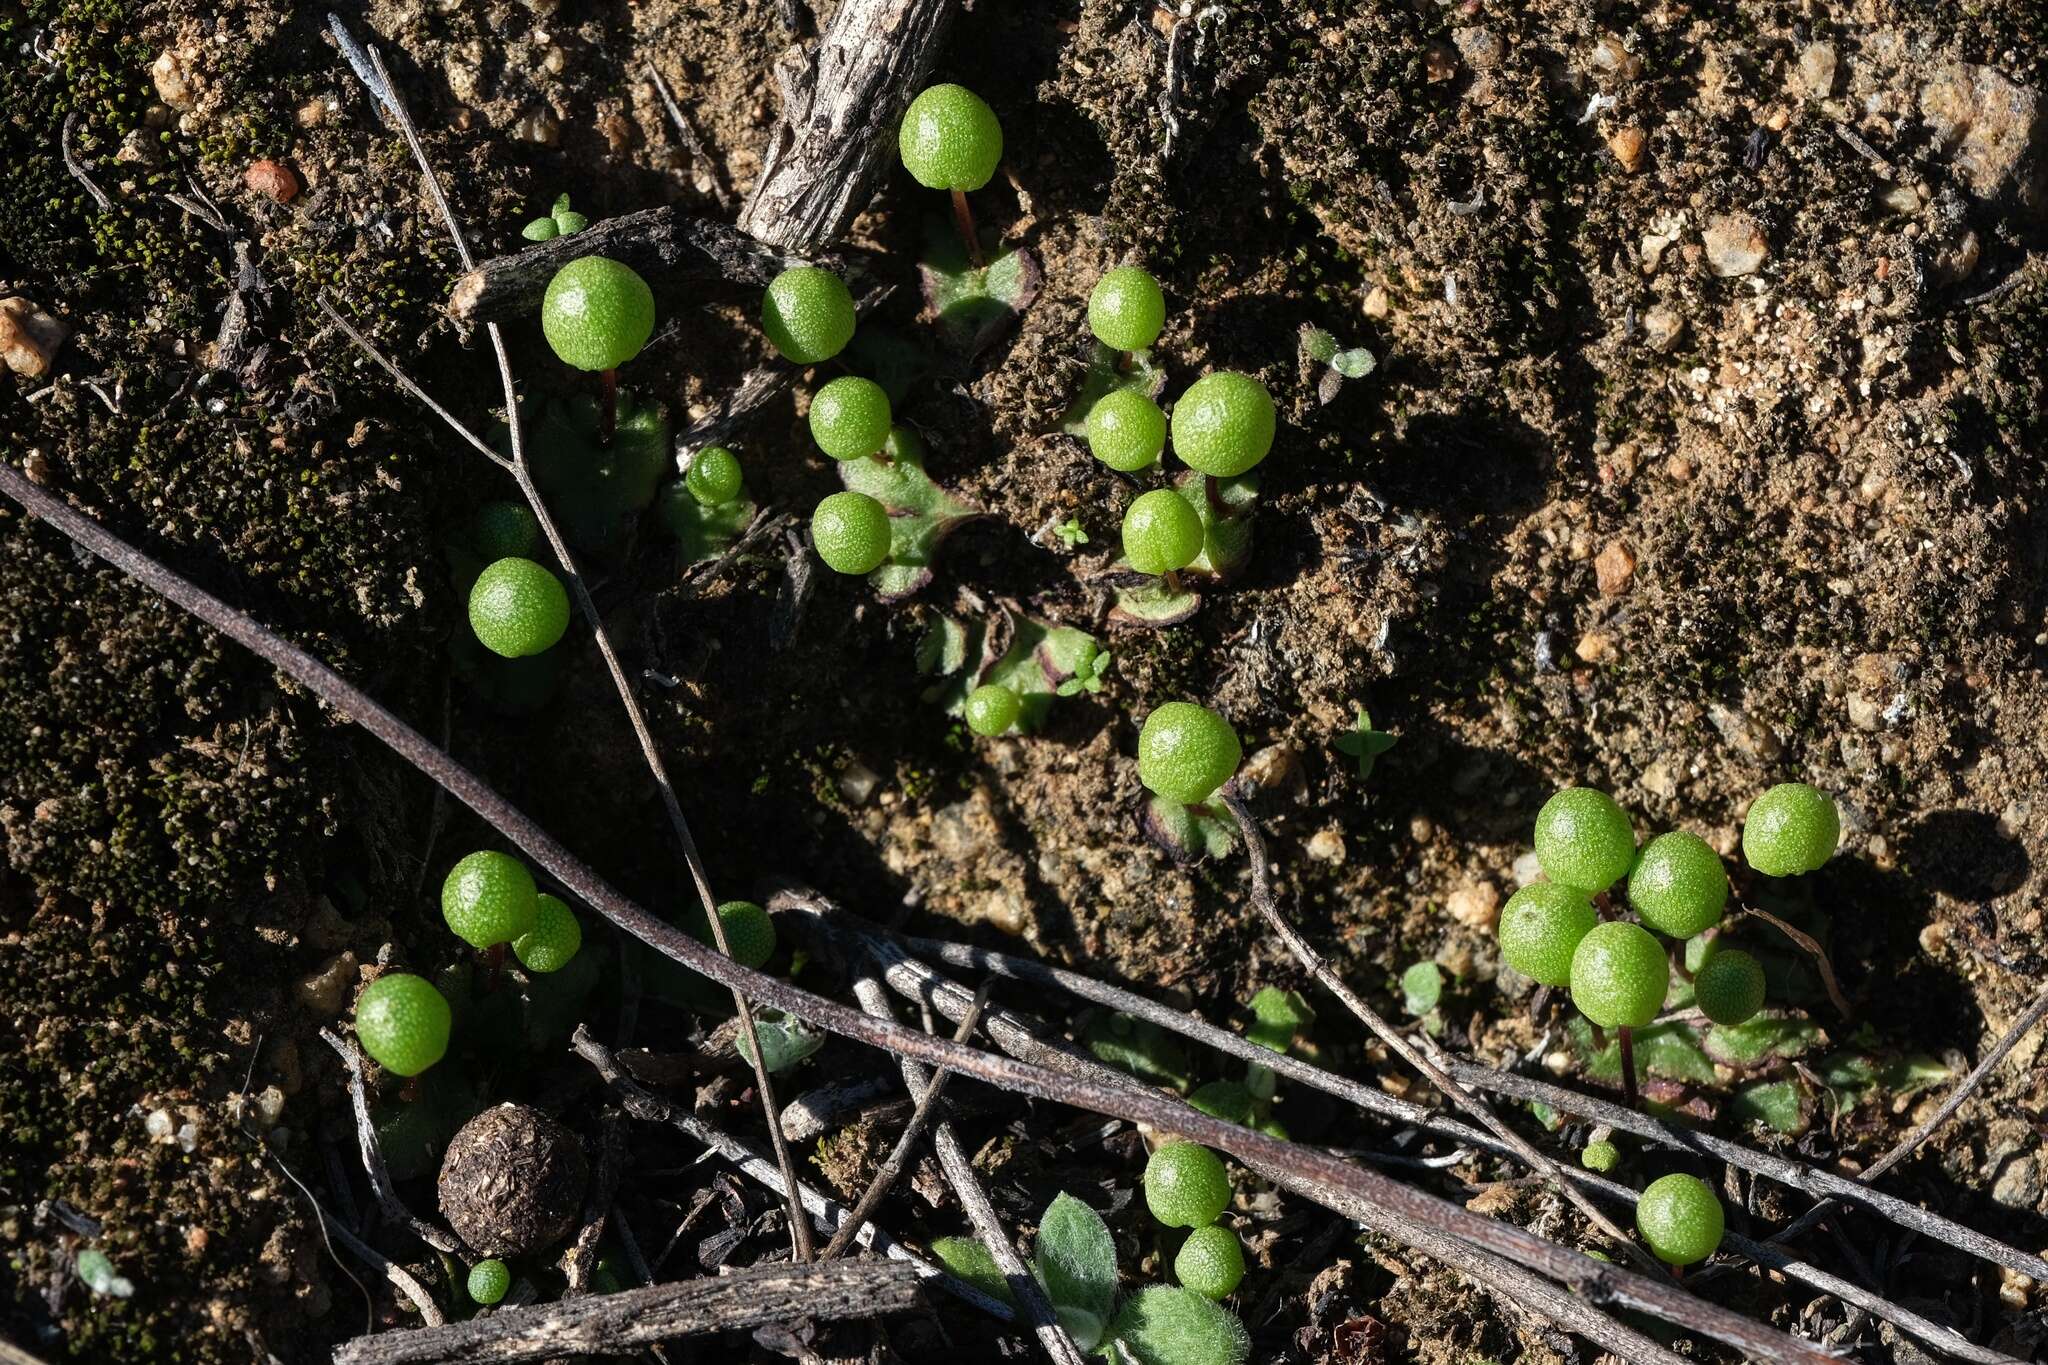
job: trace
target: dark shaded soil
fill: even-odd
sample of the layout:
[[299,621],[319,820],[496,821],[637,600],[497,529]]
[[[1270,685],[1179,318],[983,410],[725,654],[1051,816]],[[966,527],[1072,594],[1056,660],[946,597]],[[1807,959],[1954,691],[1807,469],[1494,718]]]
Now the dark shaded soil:
[[[1728,852],[1755,793],[1796,777],[1840,796],[1844,849],[1786,903],[1829,941],[1858,1021],[1800,987],[1833,1052],[1954,1072],[2004,1029],[2042,976],[2044,644],[2044,118],[2048,25],[2029,7],[1895,4],[1248,3],[1214,7],[1184,54],[1171,157],[1161,103],[1172,16],[1115,3],[983,4],[960,19],[938,74],[981,90],[1005,121],[1005,171],[975,201],[985,223],[1039,257],[1047,285],[1023,319],[976,359],[939,355],[897,410],[926,435],[933,477],[991,515],[946,544],[934,583],[901,604],[822,580],[791,643],[774,643],[781,547],[686,586],[653,526],[598,560],[599,594],[722,889],[806,880],[874,918],[1005,940],[1233,1019],[1258,986],[1302,984],[1244,904],[1242,858],[1176,866],[1139,833],[1135,722],[1172,697],[1219,706],[1245,736],[1288,900],[1361,988],[1394,1003],[1401,968],[1431,958],[1453,975],[1441,1022],[1480,1056],[1571,1058],[1557,1030],[1496,990],[1492,924],[1542,799],[1569,781],[1605,786],[1650,829],[1691,827]],[[450,657],[463,609],[445,547],[478,500],[514,490],[357,357],[317,311],[323,292],[463,416],[483,426],[498,395],[487,351],[440,314],[455,262],[400,140],[378,122],[308,7],[30,0],[0,8],[0,295],[23,294],[74,328],[51,377],[0,382],[0,451],[88,512],[302,642],[437,737],[627,890],[664,909],[684,898],[660,810],[593,647],[572,631],[560,691],[537,711],[503,715]],[[45,1355],[80,1360],[313,1360],[366,1316],[279,1159],[339,1212],[335,1172],[356,1164],[338,1070],[315,1036],[380,962],[433,974],[458,962],[432,902],[445,866],[485,836],[310,697],[0,508],[0,1330]],[[772,3],[378,3],[342,15],[388,54],[480,252],[501,251],[562,190],[592,217],[746,191],[779,105],[771,65],[790,39]],[[1282,406],[1247,572],[1181,627],[1107,635],[1100,586],[1132,487],[1058,429],[1082,369],[1088,288],[1120,260],[1141,259],[1166,285],[1168,394],[1215,366],[1258,373]],[[1327,1219],[1266,1196],[1244,1210],[1260,1359],[1333,1359],[1344,1322],[1382,1323],[1390,1360],[1560,1359],[1559,1344],[1396,1247],[1323,1237]],[[1103,692],[1062,701],[1041,736],[978,742],[926,697],[915,646],[938,614],[979,615],[994,601],[1105,635],[1116,663]],[[2032,1039],[1893,1186],[2023,1247],[2048,1248],[2047,1108]],[[526,1002],[517,1052],[464,1043],[414,1154],[485,1098],[562,1102],[588,1084],[558,1047],[566,1018],[614,1022],[620,948],[589,924],[591,978]],[[975,1125],[1005,1213],[1027,1224],[1060,1187],[1110,1208],[1143,1161],[1136,1137],[987,1096]],[[696,418],[764,356],[747,291],[675,301],[625,382]],[[2043,1338],[2042,1291],[1940,1252],[1877,1245],[1875,1275],[1893,1292],[2023,1356]],[[704,1189],[723,1201],[671,1262],[774,1254],[770,1202],[697,1172],[628,1182],[650,1256]],[[1860,1167],[1894,1141],[1929,1097],[1799,1081],[1800,1131],[1752,1137]],[[801,513],[839,481],[807,438],[801,395],[772,404],[734,440],[757,500]],[[909,272],[936,201],[897,176],[857,232]],[[894,1137],[891,1115],[807,1149],[825,1182],[854,1193]],[[642,1044],[682,1049],[703,1001],[645,966]],[[1791,1328],[1841,1324],[1841,1305],[1731,1276],[1728,1301]],[[1324,403],[1297,334],[1311,324],[1378,360]],[[958,1234],[960,1213],[928,1175],[890,1206],[903,1236]],[[1361,705],[1400,740],[1363,782],[1334,744]],[[530,323],[510,328],[518,374],[537,398],[574,389]],[[1386,1058],[1325,1011],[1321,1055],[1399,1087]],[[1387,1146],[1302,1096],[1281,1110],[1296,1138]],[[692,114],[714,165],[681,151],[643,72],[654,62]],[[70,1270],[94,1246],[137,1284],[132,1300],[95,1299]],[[279,205],[243,183],[257,157],[291,166],[304,192]],[[1141,1210],[1113,1214],[1128,1260],[1162,1253]],[[908,287],[873,326],[929,346]],[[933,1322],[891,1338],[903,1359],[948,1359]],[[720,1081],[705,1101],[735,1129],[754,1123],[741,1086]],[[58,155],[68,117],[72,147],[113,205],[102,212]],[[836,1043],[789,1084],[869,1065]],[[1761,1228],[1798,1211],[1757,1190],[1737,1223]],[[168,51],[191,108],[166,108],[151,67]],[[1494,1209],[1527,1222],[1558,1216],[1526,1189]],[[1918,1360],[1866,1326],[1866,1359]],[[692,1161],[648,1138],[643,1173]]]

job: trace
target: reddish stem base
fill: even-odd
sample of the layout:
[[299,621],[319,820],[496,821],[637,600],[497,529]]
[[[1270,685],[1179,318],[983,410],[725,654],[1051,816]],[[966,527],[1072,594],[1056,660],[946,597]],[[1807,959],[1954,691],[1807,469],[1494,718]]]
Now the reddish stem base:
[[1616,1030],[1619,1049],[1625,1101],[1628,1107],[1637,1110],[1641,1109],[1634,1061],[1632,1029],[1623,1025]]
[[986,269],[986,260],[980,245],[972,214],[965,193],[957,188],[951,191],[952,207],[957,229],[961,236],[972,266],[977,270]]
[[617,385],[616,369],[607,369],[600,373],[601,390],[599,440],[601,445],[608,447],[612,440],[616,429]]

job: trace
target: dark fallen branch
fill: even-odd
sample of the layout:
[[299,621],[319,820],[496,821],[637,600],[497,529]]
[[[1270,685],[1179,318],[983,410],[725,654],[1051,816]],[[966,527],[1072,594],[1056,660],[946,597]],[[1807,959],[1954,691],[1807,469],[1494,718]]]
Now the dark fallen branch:
[[843,237],[869,202],[894,153],[896,129],[909,102],[926,85],[939,45],[957,7],[955,0],[843,0],[806,60],[800,57],[777,68],[786,106],[765,151],[763,168],[739,220],[739,228],[762,241],[799,254],[812,254]]
[[362,1058],[354,1045],[324,1026],[318,1034],[341,1058],[346,1069],[362,1163],[385,1220],[397,1226],[407,1228],[433,1249],[451,1254],[459,1251],[460,1244],[453,1234],[412,1213],[397,1193],[384,1160],[377,1134],[368,1109]]
[[782,270],[803,262],[723,223],[684,215],[670,205],[597,221],[581,231],[480,262],[455,281],[448,307],[454,317],[469,324],[536,316],[549,281],[563,265],[585,256],[602,255],[629,265],[645,278],[659,301],[693,297],[697,287],[714,281],[764,286]]
[[[10,465],[0,465],[0,491],[79,544],[288,674],[447,790],[594,911],[692,971],[835,1034],[1035,1097],[1173,1131],[1232,1155],[1265,1175],[1372,1226],[1390,1228],[1390,1218],[1419,1223],[1573,1286],[1593,1301],[1637,1309],[1727,1342],[1757,1358],[1832,1364],[1832,1358],[1808,1344],[1659,1282],[1586,1257],[1511,1224],[1496,1221],[1320,1151],[1209,1116],[1142,1087],[1111,1083],[1096,1072],[1076,1072],[1015,1060],[883,1021],[737,963],[623,896],[520,810],[379,703],[313,656],[184,579],[39,488]],[[963,1015],[972,993],[963,993],[952,1019]]]
[[345,1342],[333,1354],[335,1365],[406,1365],[410,1362],[449,1362],[453,1365],[514,1362],[580,1355],[629,1355],[654,1343],[790,1320],[865,1320],[914,1309],[923,1301],[914,1269],[885,1259],[802,1265],[774,1263],[719,1276],[497,1311],[485,1318],[432,1327],[379,1333]]

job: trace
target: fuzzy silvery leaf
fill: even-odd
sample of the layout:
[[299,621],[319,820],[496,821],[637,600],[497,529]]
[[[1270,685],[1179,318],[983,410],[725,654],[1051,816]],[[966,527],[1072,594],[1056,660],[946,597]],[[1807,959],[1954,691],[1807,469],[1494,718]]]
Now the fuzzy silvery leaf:
[[1145,1288],[1126,1300],[1109,1329],[1117,1345],[1141,1365],[1244,1365],[1250,1350],[1249,1334],[1233,1313],[1188,1289],[1157,1285]]
[[1102,1218],[1086,1204],[1063,1192],[1056,1197],[1041,1220],[1034,1255],[1034,1269],[1042,1287],[1083,1351],[1094,1348],[1114,1307],[1117,1279],[1115,1242]]

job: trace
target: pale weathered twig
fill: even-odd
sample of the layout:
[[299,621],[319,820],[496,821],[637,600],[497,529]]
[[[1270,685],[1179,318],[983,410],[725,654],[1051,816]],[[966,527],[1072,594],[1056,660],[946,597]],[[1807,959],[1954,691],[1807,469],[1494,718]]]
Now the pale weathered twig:
[[71,145],[71,138],[79,117],[78,111],[74,110],[67,114],[61,127],[60,138],[60,150],[63,163],[68,173],[84,187],[93,198],[101,212],[110,212],[113,207],[112,201],[92,179],[73,151]]
[[629,1356],[658,1342],[792,1320],[865,1320],[909,1310],[921,1304],[918,1278],[910,1267],[890,1261],[863,1260],[826,1265],[763,1264],[724,1275],[501,1310],[488,1317],[441,1326],[379,1333],[345,1342],[334,1351],[334,1365],[410,1365],[414,1362],[448,1362],[452,1365],[499,1365],[564,1356]]
[[677,102],[656,65],[650,61],[645,69],[685,151],[703,173],[711,188],[711,193],[721,209],[729,212],[732,206],[729,194],[725,187],[722,170],[708,153],[699,134],[685,112]]
[[368,1109],[362,1059],[355,1045],[324,1026],[318,1034],[340,1057],[346,1069],[362,1162],[385,1220],[408,1229],[433,1249],[453,1254],[460,1250],[460,1243],[452,1233],[412,1213],[397,1193],[382,1155],[378,1136]]
[[1778,916],[1759,907],[1744,905],[1741,911],[1772,926],[1805,952],[1815,961],[1826,991],[1832,1003],[1845,1020],[1853,1018],[1853,1012],[1838,982],[1830,957],[1816,939]]
[[595,1173],[588,1190],[578,1233],[563,1259],[568,1297],[579,1297],[590,1292],[590,1278],[596,1263],[598,1243],[611,1219],[624,1160],[625,1126],[623,1113],[608,1108],[601,1117],[599,1157]]

